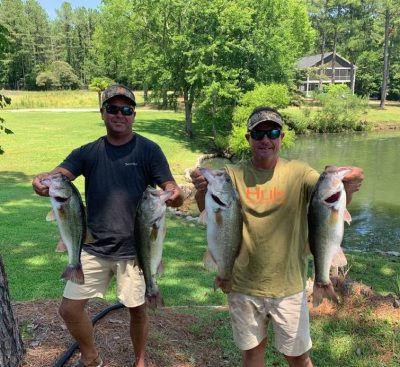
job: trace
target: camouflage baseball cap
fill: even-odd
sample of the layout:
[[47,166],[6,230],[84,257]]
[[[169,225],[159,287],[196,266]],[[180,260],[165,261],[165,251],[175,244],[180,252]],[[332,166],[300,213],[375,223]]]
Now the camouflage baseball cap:
[[249,132],[250,131],[256,127],[256,126],[262,122],[269,121],[271,121],[276,123],[282,127],[284,123],[284,122],[281,116],[276,112],[269,110],[265,109],[265,110],[261,109],[260,110],[252,114],[248,120],[247,124],[247,128]]
[[136,105],[135,97],[132,91],[128,88],[122,85],[112,85],[110,86],[104,90],[101,97],[101,103],[102,105],[110,99],[117,96],[120,96],[128,98],[133,104],[133,106],[137,106]]

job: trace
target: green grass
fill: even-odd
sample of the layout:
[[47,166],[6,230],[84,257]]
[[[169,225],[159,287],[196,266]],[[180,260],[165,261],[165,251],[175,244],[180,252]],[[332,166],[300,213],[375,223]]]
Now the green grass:
[[[7,106],[7,109],[23,109],[58,108],[99,108],[98,99],[98,95],[97,91],[83,90],[44,91],[16,91],[2,90],[0,93],[12,98],[11,105]],[[134,93],[139,106],[143,104],[143,92],[139,91]]]
[[[362,119],[368,122],[373,125],[375,124],[396,123],[400,124],[400,103],[396,102],[387,102],[384,110],[379,107],[379,102],[375,101],[370,101],[368,107],[366,114],[362,115]],[[288,113],[292,118],[301,117],[302,115],[302,109],[309,107],[312,111],[317,109],[319,107],[313,106],[307,106],[300,108],[291,106],[281,111]]]
[[[84,113],[8,112],[0,111],[8,127],[14,131],[15,135],[1,135],[1,144],[7,152],[0,157],[0,252],[6,267],[12,300],[60,299],[64,284],[58,279],[67,261],[67,255],[53,252],[59,236],[55,222],[45,222],[46,213],[50,210],[50,200],[33,194],[30,181],[36,173],[54,168],[73,148],[104,135],[105,129],[97,113]],[[379,366],[394,367],[400,364],[400,338],[398,317],[376,317],[374,310],[360,301],[361,306],[353,315],[345,314],[340,308],[335,315],[313,315],[311,325],[312,337],[314,341],[312,356],[315,366],[339,366],[360,367]],[[164,274],[159,280],[160,287],[167,305],[226,305],[226,295],[212,290],[213,274],[203,270],[202,259],[206,246],[205,229],[201,226],[168,216],[164,255]],[[139,111],[134,129],[160,144],[169,159],[174,175],[182,182],[183,169],[193,165],[207,142],[204,138],[190,142],[183,133],[183,115],[170,112]],[[351,253],[347,255],[351,268],[349,275],[352,279],[371,285],[376,293],[384,295],[398,291],[396,282],[400,269],[399,259],[370,254]],[[196,315],[198,322],[193,325],[191,332],[201,334],[201,329],[210,328],[212,337],[200,342],[203,348],[212,347],[221,348],[227,366],[239,366],[240,353],[233,344],[228,312],[224,311],[211,311],[207,309],[189,308],[186,312]],[[269,345],[267,352],[267,366],[286,366],[286,361]],[[108,300],[115,301],[115,287],[111,287],[107,295]],[[83,180],[78,178],[77,185],[83,191]]]

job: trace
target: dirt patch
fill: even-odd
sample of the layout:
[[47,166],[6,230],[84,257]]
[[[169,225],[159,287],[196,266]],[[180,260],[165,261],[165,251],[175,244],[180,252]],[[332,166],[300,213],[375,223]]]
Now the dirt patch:
[[[199,320],[195,315],[185,312],[183,308],[164,308],[149,312],[150,324],[150,331],[147,363],[148,367],[161,367],[226,366],[226,362],[221,357],[223,353],[217,348],[209,348],[205,349],[204,342],[212,338],[213,328],[204,328],[200,336],[196,326]],[[59,300],[42,301],[15,302],[13,306],[19,323],[26,349],[26,355],[22,367],[39,367],[54,366],[69,347],[74,343],[58,314]],[[125,307],[112,311],[98,321],[95,326],[95,334],[96,342],[106,363],[107,367],[131,367],[134,359],[133,350],[129,336],[129,315]],[[111,304],[101,300],[90,300],[87,309],[91,317],[108,308]],[[64,366],[70,366],[78,359],[79,349],[72,356]]]
[[[195,308],[190,309],[179,307],[175,308],[171,307],[149,312],[150,324],[150,333],[147,354],[147,367],[214,367],[233,366],[232,361],[226,360],[226,352],[213,341],[216,330],[221,327],[229,327],[229,318],[227,312],[224,317],[216,319],[211,318],[205,321],[199,318]],[[13,306],[18,319],[23,338],[27,351],[23,367],[49,367],[54,365],[74,341],[70,336],[57,312],[59,301],[55,300],[41,301],[16,302]],[[96,343],[99,347],[108,367],[132,367],[133,351],[129,335],[129,316],[126,309],[122,308],[110,312],[96,323],[95,330]],[[385,319],[400,324],[400,309],[393,306],[393,296],[383,297],[372,295],[366,296],[357,292],[343,296],[343,305],[337,306],[326,300],[317,308],[313,308],[310,296],[309,303],[311,318],[326,317],[338,318],[351,316],[357,318],[368,310],[373,313],[375,319]],[[91,300],[88,305],[88,312],[92,317],[112,305],[102,300]],[[64,366],[71,366],[78,357],[78,349]],[[210,313],[227,309],[226,308],[200,308]],[[389,351],[382,351],[383,355],[387,352],[390,359]]]

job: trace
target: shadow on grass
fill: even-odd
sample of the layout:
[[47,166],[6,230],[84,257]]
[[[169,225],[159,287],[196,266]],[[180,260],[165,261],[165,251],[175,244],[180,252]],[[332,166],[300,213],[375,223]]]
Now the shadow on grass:
[[[148,134],[156,135],[174,140],[182,144],[188,149],[192,151],[207,152],[211,152],[214,147],[211,136],[207,131],[207,127],[201,125],[193,122],[193,138],[190,138],[185,131],[185,122],[181,119],[159,118],[150,119],[150,118],[139,117],[137,117],[133,126],[134,131],[145,136]],[[104,122],[100,121],[97,126],[104,126]]]
[[0,184],[1,190],[5,188],[4,184],[5,185],[18,184],[23,183],[30,182],[32,178],[24,173],[23,172],[11,171],[1,171],[0,174]]

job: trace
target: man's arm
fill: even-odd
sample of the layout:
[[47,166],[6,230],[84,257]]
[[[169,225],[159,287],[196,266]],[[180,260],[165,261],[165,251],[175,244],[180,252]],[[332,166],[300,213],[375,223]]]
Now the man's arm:
[[46,185],[45,187],[42,183],[42,180],[56,173],[61,173],[67,177],[72,181],[76,178],[70,171],[64,168],[60,167],[56,167],[51,171],[38,174],[32,181],[32,186],[34,190],[38,195],[43,196],[49,196],[49,189]]
[[159,186],[165,191],[169,191],[173,192],[173,195],[166,202],[167,206],[176,207],[180,207],[183,203],[183,195],[182,191],[176,183],[175,181],[167,181],[163,183]]
[[195,198],[199,211],[202,212],[205,208],[205,197],[207,190],[208,182],[200,172],[197,168],[190,173],[190,175],[193,183],[197,191],[196,190]]
[[349,166],[346,166],[342,167],[338,167],[339,170],[348,169],[352,170],[342,179],[346,193],[346,197],[347,203],[348,204],[351,202],[353,193],[359,191],[360,188],[364,179],[364,173],[362,168],[358,167]]

